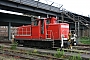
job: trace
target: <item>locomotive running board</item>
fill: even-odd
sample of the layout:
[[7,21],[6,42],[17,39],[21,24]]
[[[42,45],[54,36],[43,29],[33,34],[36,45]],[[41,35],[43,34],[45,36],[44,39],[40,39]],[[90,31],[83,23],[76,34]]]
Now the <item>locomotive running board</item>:
[[61,48],[59,47],[51,47],[54,48]]
[[52,38],[45,38],[49,40]]

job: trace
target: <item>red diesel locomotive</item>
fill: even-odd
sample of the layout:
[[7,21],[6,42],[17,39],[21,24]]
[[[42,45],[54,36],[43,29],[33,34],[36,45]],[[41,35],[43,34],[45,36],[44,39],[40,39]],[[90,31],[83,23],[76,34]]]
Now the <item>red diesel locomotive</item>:
[[53,17],[49,18],[45,18],[37,19],[33,22],[32,23],[31,25],[21,26],[17,28],[17,31],[15,35],[15,41],[19,44],[23,44],[25,46],[38,47],[42,47],[43,49],[43,47],[47,48],[56,47],[63,47],[64,43],[68,44],[68,40],[69,28],[69,24],[65,23],[57,23],[56,19],[57,21],[57,19]]

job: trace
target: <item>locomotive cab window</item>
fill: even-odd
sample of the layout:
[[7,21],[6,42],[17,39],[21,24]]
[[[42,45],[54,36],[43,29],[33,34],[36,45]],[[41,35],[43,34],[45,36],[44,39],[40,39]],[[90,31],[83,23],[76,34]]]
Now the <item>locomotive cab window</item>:
[[50,20],[46,20],[46,24],[50,24]]
[[39,21],[34,21],[34,26],[38,26]]

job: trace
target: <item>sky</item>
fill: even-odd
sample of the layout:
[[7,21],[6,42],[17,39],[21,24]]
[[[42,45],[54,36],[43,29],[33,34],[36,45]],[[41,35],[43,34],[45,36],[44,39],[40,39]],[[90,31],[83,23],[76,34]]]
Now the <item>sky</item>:
[[60,4],[64,6],[62,7],[65,8],[65,9],[74,13],[76,13],[84,16],[88,16],[88,14],[90,18],[90,0],[40,0],[41,2],[46,3],[52,4],[50,3],[55,2],[54,5],[56,4]]

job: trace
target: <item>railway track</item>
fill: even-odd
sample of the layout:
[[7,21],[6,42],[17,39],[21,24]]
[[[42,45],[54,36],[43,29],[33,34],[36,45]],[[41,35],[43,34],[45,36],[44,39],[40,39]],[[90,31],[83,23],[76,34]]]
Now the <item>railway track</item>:
[[14,57],[18,57],[20,59],[27,60],[25,59],[30,60],[63,60],[65,59],[58,58],[51,56],[47,55],[43,55],[35,53],[32,53],[24,51],[22,51],[18,50],[20,51],[15,50],[5,49],[1,50],[3,49],[0,50],[0,55],[3,55],[1,54]]
[[78,44],[78,46],[89,46],[90,48],[90,44]]
[[72,49],[64,49],[65,52],[70,52],[75,53],[86,54],[90,55],[90,51],[80,50],[74,49],[70,50]]
[[[90,51],[90,46],[88,45],[82,44],[77,45],[79,46],[73,46],[73,49],[66,49],[68,48],[62,49],[67,52],[67,51],[70,52],[74,52],[79,53],[77,52],[85,53],[87,51]],[[6,42],[1,44],[10,45],[10,41],[8,42],[9,41],[4,41]],[[59,48],[55,48],[55,50],[60,48],[58,47]],[[83,50],[84,50],[86,51],[82,51]],[[90,54],[89,52],[87,53]]]
[[[28,58],[28,54],[29,56],[34,56],[34,58],[37,57],[42,59],[43,56],[46,60],[48,60],[49,58],[52,58],[52,56],[54,56],[55,53],[57,53],[57,51],[54,50],[46,50],[46,49],[36,49],[37,48],[17,47],[17,50],[20,50],[20,51],[16,51],[14,52],[13,50],[10,50],[8,51],[8,48],[10,48],[10,46],[5,46],[5,49],[4,50],[5,52],[9,52],[8,54],[12,54],[12,53],[15,53],[13,55],[15,54],[15,56],[19,56],[20,57],[20,59],[23,58],[25,56],[27,57],[25,59],[30,59],[30,57]],[[74,56],[75,55],[75,56],[77,55],[80,54],[82,58],[84,58],[84,60],[86,59],[90,59],[90,51],[77,50],[73,49],[71,50],[71,49],[63,49],[64,50],[65,56],[67,57],[67,56]],[[40,53],[40,54],[37,54],[35,55],[33,54],[31,55],[31,53],[30,54],[27,51],[34,51],[35,49],[37,50],[38,53]],[[63,59],[52,59],[52,60],[63,60]],[[45,58],[45,56],[44,55],[50,55]],[[21,57],[19,55],[21,55]],[[38,55],[40,55],[39,57]],[[36,60],[38,60],[37,58]],[[56,57],[53,57],[56,58]],[[32,59],[35,60],[35,59]],[[20,51],[22,51],[20,52]],[[44,54],[42,55],[42,54]],[[23,56],[23,55],[25,55]],[[9,52],[10,51],[10,52]],[[26,52],[25,52],[26,51]],[[12,53],[11,52],[12,52]],[[41,54],[41,55],[40,55]]]
[[73,49],[82,50],[90,51],[90,46],[73,46]]
[[[62,49],[64,52],[77,53],[83,54],[87,54],[90,55],[90,47],[86,47],[85,45],[85,47],[81,46],[73,46],[73,49],[63,48]],[[57,48],[57,49],[61,49],[60,48]],[[56,49],[56,48],[55,48],[55,49]]]
[[[79,53],[84,56],[80,56],[85,59],[90,59],[90,47],[89,46],[74,46],[73,49],[63,49],[65,53],[68,56],[69,54],[71,54],[70,56],[74,55],[74,54],[71,54],[71,53],[75,53],[75,56],[76,54],[79,54]],[[12,54],[12,55],[10,55],[10,56],[17,57],[18,56],[20,59],[24,58],[23,59],[28,59],[28,60],[38,60],[38,58],[43,59],[43,56],[45,59],[48,60],[49,58],[53,58],[50,56],[50,57],[47,57],[45,58],[45,56],[44,55],[39,56],[38,54],[36,56],[34,54],[31,55],[31,54],[28,53],[28,52],[25,52],[25,53],[21,52],[20,51],[18,52],[18,51],[14,52],[13,50],[10,50],[8,51],[8,49],[6,49],[4,50],[5,53],[6,51],[10,53],[5,54],[9,56],[8,54]],[[48,51],[48,50],[44,49],[44,51],[42,49],[37,49],[37,50],[39,53],[50,54],[52,55],[56,53],[55,50]],[[21,50],[24,51],[24,50],[31,50],[31,51],[34,51],[34,48],[27,48],[27,47],[17,47],[18,50]],[[6,44],[6,48],[10,48],[10,45],[8,45]],[[62,60],[62,59],[52,59],[52,60]],[[31,58],[30,57],[28,58],[28,55],[31,56]],[[2,54],[2,52],[0,52]],[[36,57],[37,59],[35,59]],[[53,51],[51,52],[51,51]],[[13,54],[13,53],[15,53]],[[23,56],[23,55],[25,55]],[[25,56],[27,56],[25,57]],[[32,56],[34,56],[32,57]],[[39,57],[37,58],[37,57]],[[9,51],[10,51],[10,52]],[[54,51],[54,52],[53,52]],[[14,55],[15,54],[15,55]],[[20,55],[21,55],[21,56]],[[55,57],[54,57],[55,58]],[[34,58],[34,59],[33,59]]]

